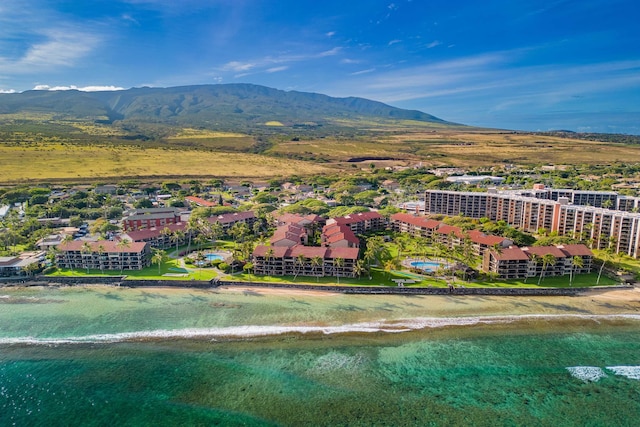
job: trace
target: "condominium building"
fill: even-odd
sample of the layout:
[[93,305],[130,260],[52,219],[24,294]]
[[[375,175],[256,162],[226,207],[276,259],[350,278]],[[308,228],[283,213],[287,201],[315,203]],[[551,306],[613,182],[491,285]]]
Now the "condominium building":
[[[483,193],[428,190],[425,196],[426,212],[432,214],[456,215],[461,213],[473,218],[485,217],[495,221],[503,221],[512,226],[528,232],[537,232],[541,229],[590,242],[594,248],[602,249],[610,247],[617,253],[623,253],[635,258],[640,257],[640,214],[585,205],[570,204],[566,195],[558,196],[557,200],[528,197],[512,192],[487,192]],[[595,203],[604,204],[606,200],[611,200],[611,194],[607,192],[574,192],[571,200],[590,200]]]
[[74,241],[63,243],[57,247],[56,264],[59,268],[76,269],[124,270],[140,270],[150,265],[150,245],[144,242],[129,242],[123,243],[112,241],[83,242],[75,239]]
[[364,212],[347,215],[348,216],[334,218],[327,220],[326,224],[329,225],[333,224],[346,225],[356,234],[361,234],[366,232],[383,230],[387,227],[386,219],[377,212],[370,211],[368,212]]
[[298,245],[290,247],[278,247],[258,245],[253,252],[253,263],[254,273],[260,275],[280,276],[287,275],[293,276],[297,275],[319,277],[331,276],[336,277],[355,277],[355,267],[359,252],[359,248],[340,248],[314,247]]

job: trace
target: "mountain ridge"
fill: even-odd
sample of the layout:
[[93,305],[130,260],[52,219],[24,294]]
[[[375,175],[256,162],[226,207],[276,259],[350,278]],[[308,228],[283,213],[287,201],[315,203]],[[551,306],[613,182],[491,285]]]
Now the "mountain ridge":
[[313,92],[286,91],[253,84],[235,83],[231,84],[180,86],[161,88],[144,87],[115,91],[82,92],[78,90],[60,91],[31,91],[9,94],[0,94],[0,114],[14,114],[24,112],[48,113],[84,119],[94,119],[108,122],[121,121],[131,121],[229,128],[250,128],[271,121],[279,121],[286,125],[305,124],[316,126],[335,123],[343,119],[406,120],[444,125],[458,125],[420,111],[397,108],[377,101],[356,97],[339,98]]

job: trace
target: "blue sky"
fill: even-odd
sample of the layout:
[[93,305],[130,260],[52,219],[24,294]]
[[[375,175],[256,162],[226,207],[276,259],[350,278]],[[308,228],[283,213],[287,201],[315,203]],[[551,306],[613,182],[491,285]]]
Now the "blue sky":
[[404,108],[417,109],[451,121],[487,127],[529,130],[569,129],[578,131],[640,133],[640,4],[637,0],[477,1],[453,0],[340,0],[1,0],[0,5],[0,92],[72,87],[87,90],[217,83],[253,83],[285,90],[316,92],[338,97],[361,96]]

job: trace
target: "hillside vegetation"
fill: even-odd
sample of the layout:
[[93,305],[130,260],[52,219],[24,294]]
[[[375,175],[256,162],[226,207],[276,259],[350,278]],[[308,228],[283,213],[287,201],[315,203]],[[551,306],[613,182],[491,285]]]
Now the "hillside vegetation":
[[615,138],[611,136],[585,135],[562,131],[542,134],[479,129],[451,123],[419,111],[404,110],[361,98],[333,98],[318,94],[282,91],[254,85],[239,84],[195,86],[175,88],[139,88],[116,92],[38,91],[0,95],[0,183],[67,180],[181,176],[260,177],[298,175],[314,175],[376,163],[380,166],[403,166],[421,163],[425,166],[448,166],[483,167],[504,164],[534,165],[543,164],[596,164],[640,161],[636,137]]

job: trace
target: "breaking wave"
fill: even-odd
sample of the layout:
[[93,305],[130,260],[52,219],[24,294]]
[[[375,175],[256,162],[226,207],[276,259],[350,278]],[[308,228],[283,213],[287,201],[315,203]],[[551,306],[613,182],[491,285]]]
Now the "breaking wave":
[[389,320],[330,326],[323,326],[311,325],[306,326],[272,325],[256,325],[206,328],[192,328],[169,330],[151,330],[105,334],[95,334],[83,336],[59,337],[10,337],[0,338],[0,344],[41,344],[45,345],[60,344],[105,343],[148,340],[179,339],[204,339],[247,338],[273,336],[296,333],[303,334],[336,334],[359,333],[399,333],[432,328],[459,327],[487,324],[505,324],[517,322],[570,319],[598,321],[615,320],[633,320],[640,321],[640,315],[628,314],[619,315],[527,315],[505,316],[488,316],[449,318],[418,318],[394,320]]
[[607,376],[605,372],[601,368],[597,367],[589,366],[575,366],[573,367],[568,367],[566,368],[570,373],[574,377],[586,382],[596,382],[602,378]]
[[617,375],[623,376],[627,378],[636,380],[640,380],[640,366],[609,366],[605,368]]

